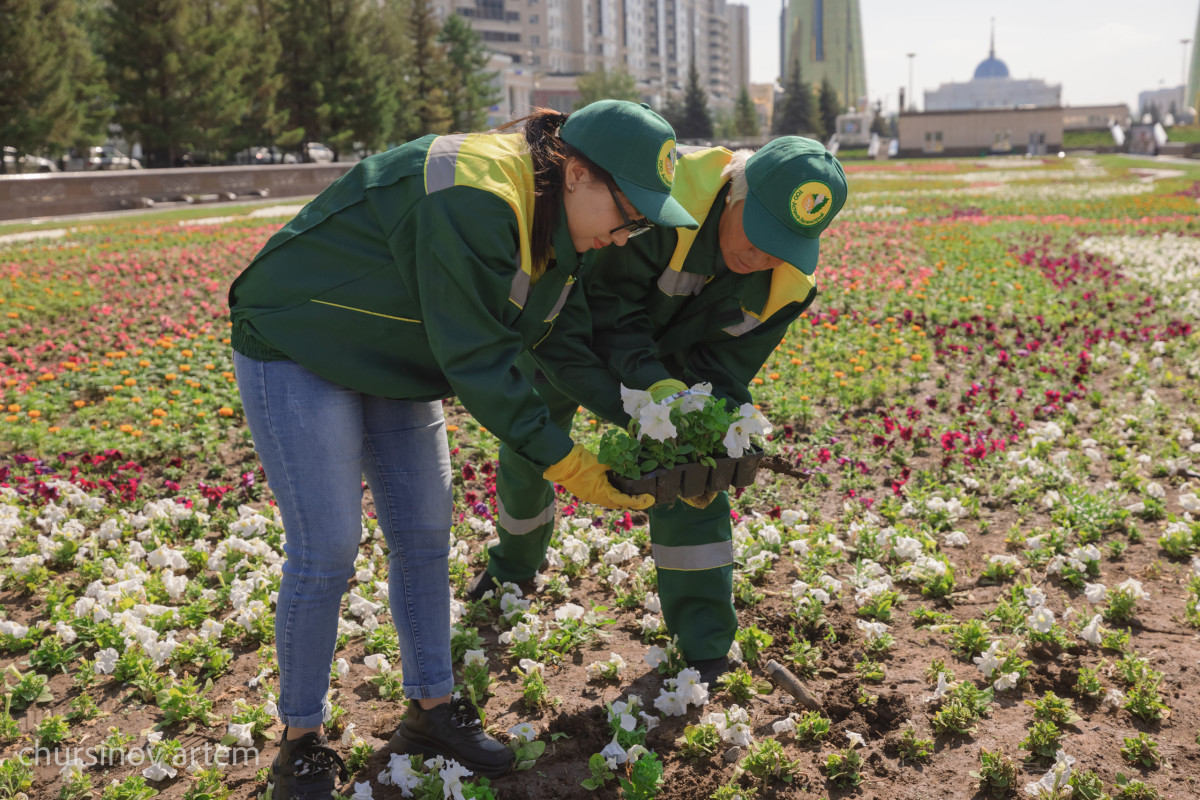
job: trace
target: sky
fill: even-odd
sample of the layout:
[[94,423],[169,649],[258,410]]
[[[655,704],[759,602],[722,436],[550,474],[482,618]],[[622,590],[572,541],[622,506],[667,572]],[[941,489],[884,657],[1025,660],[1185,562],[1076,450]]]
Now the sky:
[[[868,93],[872,103],[882,99],[885,110],[896,110],[900,86],[909,87],[909,52],[917,53],[912,62],[912,85],[919,107],[923,107],[923,91],[935,89],[943,83],[970,80],[978,63],[987,57],[993,16],[995,20],[996,56],[1007,64],[1011,78],[1039,78],[1062,87],[1063,104],[1074,106],[1125,103],[1136,113],[1138,92],[1179,86],[1183,81],[1184,57],[1190,64],[1194,42],[1182,45],[1180,39],[1195,37],[1200,0],[1007,0],[990,4],[974,0],[859,0],[862,17]],[[751,80],[756,83],[776,80],[779,69],[779,14],[782,0],[738,0],[750,7]]]

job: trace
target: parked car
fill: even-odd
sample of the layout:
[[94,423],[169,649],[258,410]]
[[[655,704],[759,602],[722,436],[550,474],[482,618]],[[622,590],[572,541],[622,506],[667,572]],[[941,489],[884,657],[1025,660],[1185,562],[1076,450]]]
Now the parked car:
[[235,163],[239,165],[295,164],[300,160],[294,153],[284,153],[277,147],[255,146],[239,151],[235,157]]
[[89,147],[85,152],[83,162],[84,169],[95,170],[141,169],[142,165],[140,161],[118,150],[110,145]]
[[302,151],[304,156],[304,160],[308,162],[332,162],[334,159],[334,152],[327,146],[318,142],[306,142],[302,147]]
[[1,171],[5,174],[28,173],[50,173],[59,171],[57,164],[50,159],[29,154],[19,154],[16,148],[6,145],[3,149],[3,162]]

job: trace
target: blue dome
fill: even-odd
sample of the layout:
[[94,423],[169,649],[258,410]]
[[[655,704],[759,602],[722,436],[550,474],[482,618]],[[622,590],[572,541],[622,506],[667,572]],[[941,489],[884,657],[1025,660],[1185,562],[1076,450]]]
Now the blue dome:
[[978,65],[974,73],[974,79],[989,78],[1009,78],[1009,72],[1007,67],[1004,62],[992,56],[990,56]]

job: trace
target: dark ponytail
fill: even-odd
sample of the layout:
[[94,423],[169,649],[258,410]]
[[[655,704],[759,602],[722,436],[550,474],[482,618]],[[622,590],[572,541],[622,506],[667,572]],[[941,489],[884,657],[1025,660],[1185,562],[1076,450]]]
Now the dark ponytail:
[[559,127],[568,119],[568,114],[546,108],[535,108],[530,115],[498,127],[497,132],[509,132],[519,127],[523,130],[532,161],[534,171],[535,201],[531,239],[532,260],[535,274],[540,273],[550,258],[553,234],[557,224],[563,185],[563,166],[568,157],[578,158],[599,180],[611,181],[610,175],[557,135]]

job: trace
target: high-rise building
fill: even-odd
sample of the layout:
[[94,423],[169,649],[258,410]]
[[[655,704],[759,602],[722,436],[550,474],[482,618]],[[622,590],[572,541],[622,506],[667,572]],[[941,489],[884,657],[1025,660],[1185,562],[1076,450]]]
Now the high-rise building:
[[788,0],[783,15],[783,52],[781,81],[786,82],[795,61],[799,60],[802,79],[816,88],[827,78],[837,92],[841,107],[866,107],[867,99],[864,51],[862,41],[861,15],[858,0]]
[[[1191,39],[1190,43],[1181,42],[1185,48],[1184,59],[1186,63],[1186,47],[1190,44],[1192,49],[1190,64],[1185,80],[1187,106],[1200,112],[1200,10],[1198,10],[1195,30]],[[1197,117],[1193,114],[1193,121]]]
[[668,94],[681,94],[686,89],[690,65],[694,62],[712,108],[731,109],[739,91],[749,80],[749,7],[724,0],[432,0],[441,16],[458,12],[481,36],[487,48],[510,58],[512,79],[504,92],[513,113],[523,113],[522,105],[570,106],[570,88],[576,75],[601,69],[627,71],[638,81],[639,88],[651,103],[661,104]]

